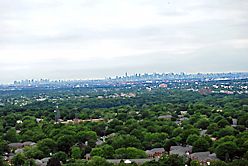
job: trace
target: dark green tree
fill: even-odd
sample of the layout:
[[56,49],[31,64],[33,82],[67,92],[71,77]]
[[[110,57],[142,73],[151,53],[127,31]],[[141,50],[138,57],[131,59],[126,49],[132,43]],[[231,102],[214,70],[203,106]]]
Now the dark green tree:
[[197,139],[193,144],[193,150],[192,148],[193,152],[201,152],[208,151],[209,146],[210,148],[209,142],[203,137],[201,137]]
[[235,156],[238,149],[237,145],[233,142],[225,142],[223,143],[218,146],[217,147],[215,150],[215,152],[218,158],[220,158],[222,160],[227,161],[232,160]]

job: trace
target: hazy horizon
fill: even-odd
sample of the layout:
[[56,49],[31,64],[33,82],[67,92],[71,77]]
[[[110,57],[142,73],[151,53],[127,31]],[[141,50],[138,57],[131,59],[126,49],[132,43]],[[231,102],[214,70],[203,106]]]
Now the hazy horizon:
[[88,79],[110,77],[117,75],[122,75],[126,72],[131,74],[138,73],[150,73],[157,72],[161,73],[178,72],[196,73],[201,72],[247,72],[248,52],[248,1],[242,0],[222,0],[218,1],[190,0],[186,3],[182,0],[169,1],[165,0],[108,0],[104,1],[80,0],[69,1],[63,0],[14,0],[10,1],[0,0],[0,83],[10,83],[15,80],[48,78],[49,79]]

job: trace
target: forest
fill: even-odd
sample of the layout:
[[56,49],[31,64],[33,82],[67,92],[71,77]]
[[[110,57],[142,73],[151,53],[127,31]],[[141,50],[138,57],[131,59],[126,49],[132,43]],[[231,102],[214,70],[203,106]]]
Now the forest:
[[165,166],[197,166],[201,165],[222,166],[248,166],[248,94],[202,94],[196,91],[157,88],[150,90],[145,89],[111,88],[84,88],[76,89],[17,91],[0,92],[0,130],[1,134],[0,141],[0,165],[5,166],[9,165],[22,166],[40,166],[44,165],[53,166],[103,166],[120,165]]

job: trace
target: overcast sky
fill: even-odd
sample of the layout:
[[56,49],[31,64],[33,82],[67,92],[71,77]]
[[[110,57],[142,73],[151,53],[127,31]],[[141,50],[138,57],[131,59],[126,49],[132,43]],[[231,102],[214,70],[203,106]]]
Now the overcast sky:
[[7,83],[15,80],[37,78],[62,79],[74,79],[103,78],[109,76],[122,75],[126,72],[130,73],[175,72],[215,72],[248,71],[248,0],[242,0],[117,0],[0,0],[0,83]]

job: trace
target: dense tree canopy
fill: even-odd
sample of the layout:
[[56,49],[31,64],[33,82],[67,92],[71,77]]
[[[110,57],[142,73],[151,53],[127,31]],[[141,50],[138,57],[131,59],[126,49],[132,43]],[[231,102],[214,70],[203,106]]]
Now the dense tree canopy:
[[[184,146],[189,145],[193,146],[193,152],[204,152],[208,151],[216,154],[221,161],[215,161],[210,165],[228,165],[235,164],[239,166],[247,164],[248,156],[248,134],[247,130],[248,124],[247,118],[248,102],[246,94],[239,94],[227,95],[216,93],[205,95],[200,94],[196,91],[182,90],[156,89],[149,91],[144,87],[134,89],[128,88],[93,88],[85,90],[79,89],[44,92],[39,91],[35,92],[6,92],[5,95],[0,94],[1,101],[6,101],[4,106],[0,106],[0,112],[1,116],[0,121],[0,152],[2,155],[15,153],[15,155],[11,162],[15,165],[23,165],[27,164],[32,165],[34,160],[50,157],[49,165],[61,164],[70,166],[79,165],[93,166],[96,165],[112,165],[106,159],[141,159],[148,158],[146,151],[155,148],[164,148],[166,152],[159,160],[148,162],[142,165],[149,166],[164,166],[199,165],[199,161],[191,160],[175,155],[167,155],[171,146]],[[7,146],[11,143],[27,143],[31,142],[37,143],[33,145],[18,148]],[[54,109],[59,109],[60,116],[59,120],[55,118],[56,113]],[[120,97],[130,93],[135,93],[135,97]],[[12,103],[20,103],[25,101],[25,105],[11,104]],[[47,99],[43,101],[36,100],[42,97]],[[2,160],[0,160],[1,165],[7,164]],[[85,162],[86,157],[91,159]],[[233,124],[236,120],[238,124]],[[16,153],[16,149],[21,153]],[[206,86],[212,83],[204,84]]]

